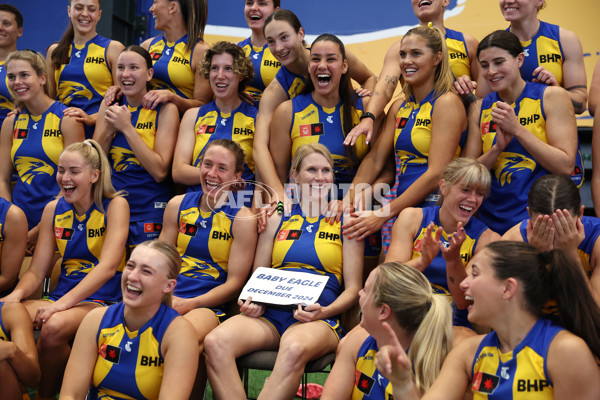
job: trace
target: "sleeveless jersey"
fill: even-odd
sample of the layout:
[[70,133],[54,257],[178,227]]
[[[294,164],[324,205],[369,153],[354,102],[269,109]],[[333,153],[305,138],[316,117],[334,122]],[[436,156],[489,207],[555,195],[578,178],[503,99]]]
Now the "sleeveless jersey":
[[450,29],[446,28],[445,39],[448,51],[450,67],[455,78],[466,75],[471,79],[471,68],[467,45],[463,33]]
[[337,222],[332,225],[325,221],[325,216],[310,218],[303,215],[299,204],[294,204],[291,215],[282,218],[281,224],[275,237],[272,256],[272,268],[310,273],[329,276],[329,280],[318,301],[321,306],[326,306],[333,302],[342,291],[342,274],[343,270],[342,253],[342,237],[341,228],[343,221]]
[[[122,132],[116,132],[108,154],[112,169],[112,182],[116,190],[123,190],[128,193],[126,198],[130,206],[130,222],[137,222],[152,218],[161,220],[165,208],[173,193],[173,186],[169,177],[162,182],[157,183],[154,178],[142,167]],[[160,105],[153,110],[145,109],[140,106],[132,107],[128,105],[132,124],[144,142],[151,150],[155,150],[155,138],[160,110]],[[124,98],[124,104],[128,104]]]
[[539,29],[532,39],[525,42],[521,41],[525,56],[523,64],[520,69],[522,78],[527,81],[531,81],[534,79],[533,72],[540,65],[552,73],[555,77],[559,86],[563,86],[563,73],[562,66],[564,58],[564,54],[560,40],[559,26],[540,21]]
[[14,109],[14,104],[12,99],[12,95],[8,88],[8,83],[5,64],[5,61],[0,61],[0,126],[1,126],[8,113]]
[[549,346],[554,338],[563,328],[553,325],[549,320],[539,319],[523,340],[513,351],[504,354],[500,352],[497,334],[493,331],[484,337],[476,353],[472,368],[473,384],[472,382],[473,400],[553,400],[553,385],[549,378],[546,363]]
[[[215,101],[200,107],[194,127],[195,135],[195,143],[192,158],[194,167],[199,167],[204,150],[207,144],[213,140],[218,139],[229,139],[239,144],[244,151],[245,161],[243,166],[242,177],[245,181],[253,181],[255,178],[255,169],[253,155],[253,141],[255,129],[255,121],[258,110],[244,101],[241,102],[240,106],[228,114],[222,113],[218,108]],[[201,185],[191,186],[189,191],[202,191]]]
[[[488,198],[484,200],[479,210],[479,218],[494,231],[502,234],[522,220],[527,218],[527,197],[531,186],[536,179],[549,172],[539,165],[526,149],[514,138],[498,157],[491,170],[492,176],[491,192]],[[512,106],[519,121],[522,125],[540,140],[547,143],[546,132],[546,119],[543,103],[543,95],[547,86],[539,83],[526,82],[525,88]],[[495,142],[496,130],[495,124],[492,120],[491,112],[497,102],[501,100],[497,93],[493,92],[485,97],[481,105],[480,124],[481,135],[483,144],[483,153],[489,151]]]
[[355,372],[355,380],[351,400],[393,400],[392,386],[388,379],[383,376],[375,367],[375,358],[378,348],[376,340],[370,335],[363,343],[359,349]]
[[[67,202],[61,197],[57,202],[54,215],[54,231],[57,248],[62,257],[61,270],[57,286],[50,294],[51,298],[55,300],[61,297],[72,289],[98,264],[104,242],[107,222],[105,213],[99,210],[95,203],[84,215],[78,216],[75,212],[73,205]],[[114,302],[121,300],[120,278],[125,265],[125,254],[123,254],[115,275],[108,281],[95,293],[85,300],[98,300]],[[103,210],[108,210],[110,199],[103,199]]]
[[127,329],[124,319],[124,306],[122,302],[111,306],[107,309],[101,321],[97,335],[98,355],[92,378],[92,384],[89,396],[89,400],[110,399],[120,400],[141,399],[158,399],[161,386],[164,368],[164,362],[161,344],[164,335],[170,324],[179,314],[171,308],[162,304],[154,316],[141,328],[137,331],[132,332]]
[[6,341],[10,341],[10,335],[6,328],[5,327],[2,320],[2,308],[4,304],[4,302],[0,302],[0,340]]
[[151,82],[152,88],[157,90],[166,89],[176,93],[178,96],[189,99],[193,98],[194,85],[195,81],[194,73],[191,67],[192,51],[186,49],[187,34],[175,42],[167,42],[164,35],[157,36],[151,42],[149,48],[149,52],[153,61],[153,66],[154,74]]
[[[342,128],[343,108],[341,103],[332,108],[325,108],[313,101],[313,97],[310,93],[296,96],[292,100],[293,117],[290,132],[292,142],[291,157],[301,145],[312,143],[320,143],[327,147],[333,157],[334,165],[335,184],[351,183],[358,168],[359,163],[368,151],[368,147],[365,142],[365,137],[361,135],[355,146],[344,146],[345,135]],[[361,97],[357,99],[352,111],[353,126],[357,125],[364,110]]]
[[239,208],[232,208],[226,205],[210,212],[204,212],[200,210],[199,205],[202,194],[197,192],[193,192],[185,195],[180,205],[178,219],[179,232],[177,238],[177,247],[182,259],[182,267],[177,280],[175,295],[184,298],[189,298],[199,296],[224,283],[227,278],[227,268],[231,245],[233,241],[232,225]]
[[[580,219],[584,227],[585,237],[578,247],[578,253],[586,274],[590,277],[592,272],[592,268],[590,262],[594,247],[600,234],[600,219],[595,217],[584,216]],[[528,220],[525,220],[520,223],[519,229],[524,242],[528,243],[527,234],[527,224]]]
[[252,80],[246,88],[246,91],[250,93],[254,99],[254,106],[258,108],[262,94],[266,88],[275,77],[281,66],[281,64],[272,54],[267,44],[262,47],[253,46],[249,37],[243,41],[237,44],[245,51],[246,57],[250,58],[254,68],[254,76]]
[[300,94],[305,85],[307,77],[302,75],[298,75],[288,70],[285,66],[281,66],[275,77],[277,81],[281,86],[286,93],[288,99],[293,98],[299,94]]
[[[431,284],[433,289],[434,293],[451,297],[447,282],[446,263],[440,250],[437,255],[423,272]],[[489,228],[474,217],[471,217],[465,228],[466,237],[461,247],[460,253],[463,264],[466,266],[474,254],[479,239],[482,233]],[[440,206],[426,207],[422,209],[423,215],[420,228],[416,236],[413,241],[413,247],[412,260],[421,256],[421,243],[426,234],[427,226],[432,222],[435,224],[434,231],[440,226],[439,214]],[[441,240],[445,246],[449,246],[448,233],[443,231]]]
[[78,45],[72,42],[69,49],[69,58],[55,72],[55,79],[57,87],[57,99],[68,106],[80,108],[89,114],[95,114],[98,110],[108,88],[113,85],[112,73],[107,61],[107,50],[111,40],[97,34],[93,39],[82,45]]
[[[389,193],[385,197],[385,201],[390,202],[397,198],[427,170],[429,153],[431,141],[431,129],[433,112],[436,100],[433,90],[425,97],[421,103],[416,103],[414,96],[402,104],[396,113],[396,126],[394,136],[394,144],[396,175],[395,184]],[[396,217],[386,221],[382,229],[382,239],[385,250],[389,247],[392,227]],[[431,197],[416,206],[434,205],[437,197]],[[455,157],[459,157],[461,149],[460,145],[456,150]],[[464,131],[460,143],[462,144],[467,136]]]
[[15,119],[11,152],[11,158],[18,177],[12,196],[13,203],[19,207],[25,212],[30,230],[39,223],[45,205],[59,193],[60,189],[56,181],[56,173],[59,157],[64,147],[63,138],[60,128],[64,110],[66,106],[56,100],[41,116],[34,116],[24,109]]

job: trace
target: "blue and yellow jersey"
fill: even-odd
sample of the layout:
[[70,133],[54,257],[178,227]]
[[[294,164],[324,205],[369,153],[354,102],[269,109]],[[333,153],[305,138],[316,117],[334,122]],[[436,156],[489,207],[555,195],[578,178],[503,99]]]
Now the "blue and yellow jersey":
[[57,99],[68,106],[80,108],[89,114],[95,114],[98,110],[108,88],[113,85],[112,73],[107,60],[107,50],[111,40],[97,34],[94,38],[82,45],[78,45],[73,42],[69,48],[69,58],[55,72],[55,80],[57,87]]
[[388,379],[379,372],[375,366],[375,357],[378,351],[378,346],[376,340],[370,335],[363,343],[359,349],[355,372],[355,380],[351,400],[393,400],[392,386]]
[[[116,190],[123,190],[127,192],[127,200],[130,205],[131,214],[130,221],[135,222],[141,221],[151,218],[162,218],[167,203],[173,195],[173,186],[169,178],[159,183],[147,172],[136,157],[123,133],[117,132],[113,139],[108,156],[112,169],[112,182]],[[127,105],[130,112],[132,124],[144,142],[151,150],[155,150],[155,140],[160,110],[160,105],[153,110],[140,107],[132,107]],[[125,98],[123,104],[127,104]]]
[[[76,214],[72,204],[68,203],[61,197],[57,202],[54,215],[54,230],[57,249],[62,257],[61,270],[57,286],[50,294],[50,299],[57,300],[72,289],[98,264],[105,238],[106,228],[107,223],[105,214],[94,204],[85,214],[80,216]],[[121,299],[120,278],[125,265],[125,254],[123,254],[115,275],[96,292],[86,300],[118,301]],[[103,199],[103,207],[106,212],[110,203],[110,199]]]
[[149,48],[149,52],[153,61],[153,66],[154,74],[151,82],[152,88],[157,90],[166,89],[171,91],[184,98],[193,99],[194,86],[195,80],[194,73],[191,67],[192,51],[186,49],[187,34],[175,42],[167,42],[164,35],[157,36],[151,42]]
[[288,70],[285,66],[281,66],[275,77],[277,81],[281,86],[286,93],[288,99],[294,98],[295,96],[299,95],[305,86],[307,77],[302,75],[298,75]]
[[161,386],[164,368],[164,360],[161,344],[165,333],[171,323],[179,314],[171,308],[162,304],[154,316],[143,326],[137,331],[131,331],[127,329],[124,318],[124,306],[122,302],[109,307],[102,318],[97,335],[98,357],[94,368],[89,396],[89,400],[109,399],[120,400],[143,399],[158,399]]
[[45,205],[59,193],[60,189],[56,181],[56,173],[58,161],[64,146],[63,137],[60,129],[65,105],[56,100],[41,116],[34,116],[24,109],[15,119],[13,130],[13,138],[11,152],[11,157],[14,168],[19,176],[13,191],[12,197],[13,203],[19,207],[25,212],[30,230],[39,223]]
[[[312,93],[295,96],[292,100],[293,117],[290,132],[292,144],[291,158],[300,146],[311,143],[319,143],[325,145],[333,157],[334,165],[335,183],[351,183],[358,168],[359,163],[368,151],[364,136],[359,137],[355,146],[344,146],[345,135],[342,126],[343,111],[342,102],[331,108],[325,108],[313,101]],[[364,110],[361,97],[357,99],[352,111],[353,121],[353,126],[357,125]]]
[[266,88],[275,77],[281,66],[281,64],[272,54],[267,44],[262,47],[257,47],[252,45],[250,38],[248,38],[237,44],[245,51],[246,57],[249,57],[254,67],[254,76],[252,80],[246,88],[246,91],[253,95],[255,108],[258,108],[262,94]]
[[283,217],[274,241],[272,256],[272,264],[273,268],[324,275],[329,277],[327,284],[318,302],[321,306],[327,306],[337,298],[342,291],[342,274],[343,270],[342,251],[342,237],[341,228],[343,221],[332,224],[325,221],[325,216],[310,218],[303,215],[299,204],[294,204],[291,215]]
[[227,278],[227,268],[231,245],[233,241],[232,225],[239,208],[233,208],[226,205],[218,209],[207,212],[201,211],[199,205],[202,194],[198,192],[192,192],[186,194],[182,200],[179,210],[178,221],[179,230],[177,238],[177,247],[182,259],[182,267],[177,280],[175,295],[179,297],[188,298],[199,296],[224,283]]
[[449,58],[450,67],[455,78],[466,75],[471,79],[471,68],[468,50],[466,42],[463,33],[447,28],[446,31],[445,37]]
[[2,308],[4,304],[4,302],[0,302],[0,340],[6,341],[10,341],[10,335],[6,328],[5,327],[2,320]]
[[[492,180],[490,195],[482,204],[479,210],[479,218],[494,231],[503,234],[510,228],[528,217],[527,210],[527,197],[531,186],[536,179],[549,173],[547,170],[540,166],[527,150],[516,140],[512,140],[496,160],[491,170]],[[544,112],[543,95],[547,86],[537,83],[527,82],[525,88],[512,106],[520,124],[528,130],[540,140],[547,143],[546,132],[546,117]],[[497,102],[501,100],[497,93],[493,92],[485,97],[481,104],[480,127],[483,149],[483,153],[490,151],[496,140],[496,126],[492,119],[491,113]]]
[[[437,255],[423,272],[431,284],[433,289],[434,293],[447,296],[451,302],[451,295],[448,287],[446,269],[446,263],[440,250]],[[460,253],[463,264],[465,267],[474,254],[479,239],[482,233],[489,228],[474,217],[471,217],[465,228],[466,237],[460,249]],[[435,224],[434,231],[440,226],[439,214],[440,206],[426,207],[422,209],[423,215],[420,227],[417,234],[413,240],[413,247],[412,260],[421,256],[421,245],[422,241],[425,236],[428,225],[432,222]],[[448,233],[443,230],[441,240],[447,248],[449,245],[449,235],[455,232]]]
[[[218,139],[228,139],[237,143],[242,147],[245,157],[245,161],[243,166],[242,177],[245,181],[250,181],[255,179],[255,168],[253,156],[253,143],[255,128],[255,121],[258,110],[253,106],[242,101],[239,107],[230,113],[223,113],[218,109],[215,100],[199,108],[194,128],[195,136],[195,143],[192,158],[194,167],[199,167],[204,150],[207,144],[213,140]],[[189,188],[194,191],[201,191],[201,185]]]
[[522,78],[527,81],[532,81],[535,77],[532,72],[539,66],[542,66],[553,74],[558,82],[559,86],[563,86],[563,72],[562,68],[564,57],[562,46],[560,40],[559,26],[540,21],[539,29],[532,39],[525,42],[521,41],[525,56],[523,64],[520,69]]
[[[600,234],[600,219],[595,217],[583,216],[581,220],[584,227],[585,237],[578,247],[578,251],[579,257],[586,273],[590,277],[592,272],[592,268],[590,262],[595,244]],[[519,229],[524,242],[528,242],[527,235],[527,226],[528,218],[520,223]]]
[[553,325],[549,320],[539,319],[523,340],[513,351],[506,353],[501,353],[499,348],[500,344],[496,332],[491,332],[483,338],[476,353],[472,368],[472,391],[474,400],[553,400],[553,385],[548,375],[547,366],[548,349],[553,339],[563,328]]
[[[394,136],[394,146],[396,166],[396,183],[394,191],[395,195],[399,196],[427,170],[431,140],[432,118],[436,100],[432,90],[420,104],[412,97],[403,103],[396,114],[396,124]],[[460,156],[460,145],[455,152],[455,157]]]
[[5,65],[5,61],[0,61],[0,126],[1,126],[8,113],[14,109],[13,97],[8,88],[8,83],[6,69]]

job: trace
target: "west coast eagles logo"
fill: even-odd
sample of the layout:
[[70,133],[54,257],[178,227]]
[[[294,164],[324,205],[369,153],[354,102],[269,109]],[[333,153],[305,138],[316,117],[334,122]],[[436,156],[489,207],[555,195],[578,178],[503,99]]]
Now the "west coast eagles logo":
[[502,157],[497,160],[494,166],[494,172],[496,179],[500,182],[501,186],[511,183],[513,174],[516,173],[527,170],[532,172],[536,167],[536,162],[528,158],[521,154],[517,153],[506,152],[502,154]]
[[24,183],[31,184],[34,178],[39,175],[46,174],[52,176],[54,175],[54,168],[45,162],[39,159],[31,157],[18,157],[15,163],[15,167],[21,179]]
[[215,280],[219,278],[220,272],[215,268],[208,264],[202,260],[193,257],[187,256],[182,256],[182,262],[181,275],[196,279],[211,278]]
[[141,166],[140,162],[136,158],[134,153],[130,150],[125,148],[115,146],[110,149],[109,155],[113,163],[115,171],[123,171],[131,167],[137,166]]
[[59,83],[58,93],[63,93],[60,99],[64,104],[69,104],[74,101],[84,102],[84,104],[87,104],[87,101],[91,100],[93,96],[92,92],[90,90],[80,83],[72,81],[64,81]]
[[408,164],[425,164],[428,160],[418,157],[417,155],[401,150],[397,150],[397,156],[400,161],[399,166],[399,171],[397,171],[398,175],[403,175],[406,171]]

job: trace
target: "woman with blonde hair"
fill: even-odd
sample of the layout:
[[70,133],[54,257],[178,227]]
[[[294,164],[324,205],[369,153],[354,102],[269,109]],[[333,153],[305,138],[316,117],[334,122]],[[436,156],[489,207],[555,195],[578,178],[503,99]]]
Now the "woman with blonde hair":
[[151,240],[140,244],[134,249],[122,275],[121,286],[123,301],[106,308],[100,308],[89,313],[77,333],[61,390],[60,399],[68,400],[114,398],[157,399],[181,400],[189,398],[197,365],[198,351],[194,330],[188,322],[170,307],[172,294],[181,265],[181,260],[176,248],[171,244],[157,240]]
[[119,279],[125,263],[124,248],[128,234],[129,207],[127,201],[115,192],[110,180],[110,165],[99,144],[91,140],[68,146],[61,155],[58,164],[57,181],[64,195],[46,205],[40,226],[40,236],[30,266],[10,295],[0,300],[7,302],[21,302],[37,290],[53,266],[54,254],[57,248],[62,257],[61,270],[56,288],[45,299],[24,301],[35,328],[41,330],[37,345],[42,375],[38,391],[38,399],[52,398],[59,390],[63,373],[71,350],[70,343],[85,315],[94,308],[120,300]]
[[359,292],[362,315],[360,324],[363,329],[355,329],[345,338],[338,351],[335,363],[325,384],[322,399],[353,398],[378,399],[391,398],[392,388],[388,380],[379,378],[380,374],[374,366],[375,355],[378,350],[379,343],[385,343],[388,328],[393,330],[405,348],[410,348],[408,356],[413,361],[415,385],[420,392],[425,392],[435,380],[452,345],[452,313],[449,304],[442,298],[433,294],[431,286],[425,276],[417,270],[402,263],[389,262],[380,265],[369,275],[364,288]]

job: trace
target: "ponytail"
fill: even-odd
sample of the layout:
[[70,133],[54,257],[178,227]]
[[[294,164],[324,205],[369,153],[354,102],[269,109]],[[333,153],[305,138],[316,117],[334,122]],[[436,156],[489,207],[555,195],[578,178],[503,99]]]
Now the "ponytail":
[[51,59],[52,63],[56,69],[60,69],[61,65],[69,63],[69,50],[72,42],[74,38],[74,30],[73,25],[71,21],[69,21],[69,25],[67,29],[58,43],[52,54]]
[[530,312],[539,317],[545,304],[551,299],[556,300],[561,321],[564,327],[585,341],[595,356],[600,358],[600,310],[592,294],[589,281],[582,268],[579,260],[575,260],[559,249],[548,252],[541,252],[526,242],[498,241],[490,244],[485,248],[492,252],[491,263],[495,276],[499,279],[515,278],[521,284],[526,308]]

